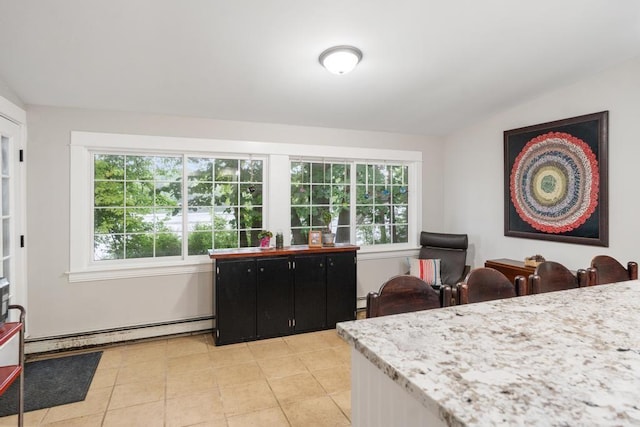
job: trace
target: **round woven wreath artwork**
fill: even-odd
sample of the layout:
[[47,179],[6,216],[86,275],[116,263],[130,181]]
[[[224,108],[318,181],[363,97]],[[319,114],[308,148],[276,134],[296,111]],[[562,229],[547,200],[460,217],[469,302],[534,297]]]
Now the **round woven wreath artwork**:
[[510,182],[511,199],[519,216],[536,230],[548,233],[561,233],[573,230],[581,226],[594,212],[598,204],[599,182],[598,163],[594,153],[584,141],[567,133],[552,132],[530,139],[516,158],[511,171]]

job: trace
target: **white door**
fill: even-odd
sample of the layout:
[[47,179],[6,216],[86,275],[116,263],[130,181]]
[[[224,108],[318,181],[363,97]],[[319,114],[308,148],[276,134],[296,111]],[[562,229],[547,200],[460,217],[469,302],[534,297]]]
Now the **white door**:
[[[6,277],[10,284],[10,304],[20,304],[26,307],[26,271],[25,266],[26,258],[24,244],[24,222],[25,191],[24,154],[22,150],[22,126],[0,116],[0,217],[1,221],[0,234],[0,277]],[[15,310],[12,310],[12,320],[16,320]]]

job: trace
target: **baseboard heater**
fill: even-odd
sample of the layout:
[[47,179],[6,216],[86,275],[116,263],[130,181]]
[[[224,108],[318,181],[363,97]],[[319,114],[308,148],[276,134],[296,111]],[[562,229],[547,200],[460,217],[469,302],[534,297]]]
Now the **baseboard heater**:
[[25,354],[31,354],[57,352],[132,341],[176,335],[208,332],[212,332],[214,316],[203,317],[185,320],[118,328],[41,338],[31,339],[25,339]]

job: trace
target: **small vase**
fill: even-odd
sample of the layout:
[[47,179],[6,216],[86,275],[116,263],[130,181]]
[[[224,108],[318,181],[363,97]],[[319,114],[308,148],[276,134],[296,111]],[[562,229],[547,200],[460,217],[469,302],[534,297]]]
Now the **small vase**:
[[263,248],[268,248],[270,245],[270,238],[268,237],[264,237],[260,239],[260,247]]

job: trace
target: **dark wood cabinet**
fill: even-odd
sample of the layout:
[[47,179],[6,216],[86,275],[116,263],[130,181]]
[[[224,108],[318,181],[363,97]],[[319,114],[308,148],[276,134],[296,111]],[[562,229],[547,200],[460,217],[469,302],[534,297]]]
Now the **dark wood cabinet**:
[[521,261],[510,259],[495,259],[491,260],[487,260],[485,263],[485,267],[489,267],[497,270],[501,272],[513,283],[516,276],[520,275],[526,278],[535,271],[535,267],[529,266],[525,266],[523,261]]
[[355,319],[356,295],[356,263],[357,261],[355,253],[339,253],[327,255],[327,278],[326,282],[327,302],[327,328],[334,328],[336,323]]
[[214,336],[217,345],[227,344],[325,329],[334,328],[336,322],[355,319],[356,299],[356,246],[345,245],[332,251],[325,248],[312,250],[303,248],[255,252],[247,249],[234,252],[223,251],[210,253],[211,258],[215,259],[214,301],[216,325]]
[[222,343],[228,343],[252,340],[257,337],[256,322],[256,302],[257,296],[256,291],[257,287],[256,276],[256,262],[252,259],[234,259],[216,264],[216,283],[230,284],[226,286],[217,286],[215,294],[215,308],[216,312],[217,340]]
[[256,260],[258,272],[257,279],[257,338],[269,338],[287,334],[291,328],[293,293],[290,277],[290,261],[285,257]]
[[326,255],[310,255],[308,256],[295,256],[294,283],[294,315],[295,323],[294,328],[296,332],[304,332],[323,329],[326,328],[326,308],[327,304],[326,279]]

